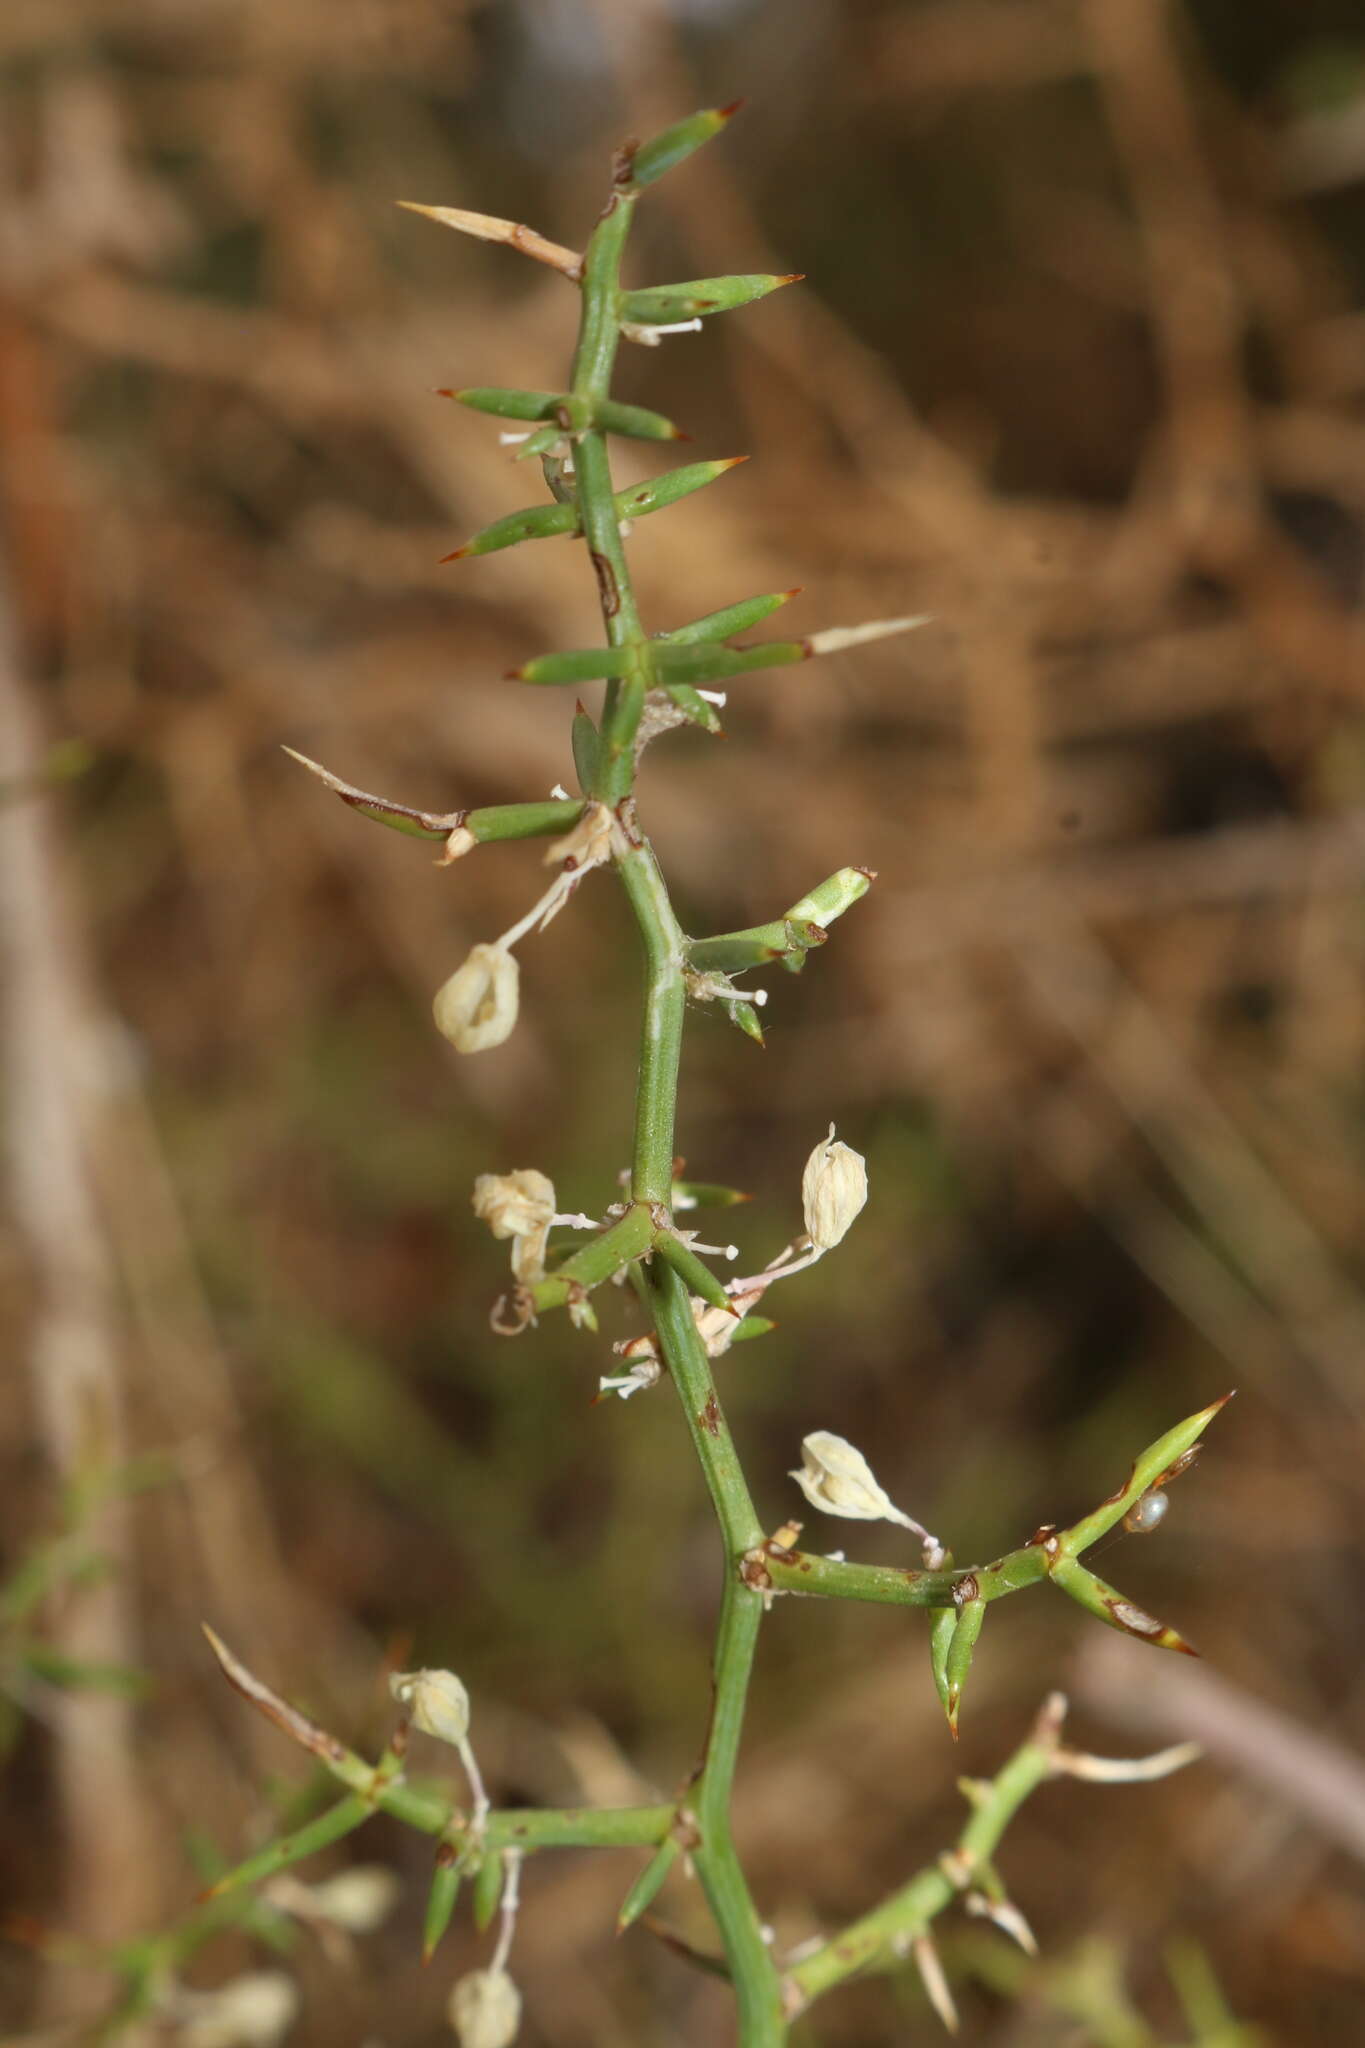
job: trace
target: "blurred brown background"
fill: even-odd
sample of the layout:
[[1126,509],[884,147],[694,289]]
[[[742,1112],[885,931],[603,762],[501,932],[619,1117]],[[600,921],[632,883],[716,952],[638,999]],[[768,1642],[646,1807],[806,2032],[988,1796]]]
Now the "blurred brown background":
[[[1205,1662],[1158,1658],[1041,1591],[992,1612],[954,1752],[934,1703],[918,1617],[784,1603],[765,1632],[738,1816],[756,1890],[786,1943],[858,1913],[957,1833],[956,1772],[990,1773],[1058,1682],[1083,1743],[1122,1755],[1197,1731],[1209,1760],[1159,1788],[1044,1790],[1011,1830],[1001,1864],[1046,1958],[1015,2005],[955,1918],[967,2038],[997,2045],[1186,2040],[1166,1965],[1177,1933],[1202,1945],[1235,2012],[1281,2044],[1365,2039],[1362,1562],[1365,736],[1365,31],[1356,0],[176,0],[9,0],[0,17],[0,778],[0,934],[8,1162],[0,1256],[0,1530],[11,1572],[60,1526],[62,1490],[90,1457],[161,1456],[149,1487],[86,1518],[112,1570],[47,1602],[43,1642],[145,1672],[139,1701],[59,1692],[0,1634],[8,1723],[0,1881],[12,1913],[101,1942],[165,1924],[198,1889],[193,1856],[241,1856],[307,1771],[214,1677],[198,1620],[360,1747],[383,1739],[385,1661],[451,1664],[471,1686],[479,1752],[503,1802],[667,1796],[699,1740],[716,1569],[714,1532],[668,1396],[590,1407],[609,1346],[552,1322],[510,1345],[486,1327],[504,1263],[467,1206],[476,1172],[536,1164],[570,1207],[601,1209],[626,1154],[636,1025],[634,940],[614,890],[597,883],[523,957],[523,1021],[504,1050],[461,1062],[430,1027],[431,991],[541,887],[536,847],[489,852],[449,871],[331,802],[279,752],[295,744],[365,786],[435,809],[540,795],[567,773],[568,697],[499,681],[513,661],[598,637],[582,551],[553,543],[440,569],[436,557],[540,489],[437,385],[562,380],[576,309],[561,278],[395,211],[397,197],[487,209],[581,245],[616,141],[747,92],[743,119],[642,205],[631,278],[803,269],[805,285],[622,364],[617,390],[681,418],[703,455],[752,452],[751,465],[635,534],[631,553],[651,626],[799,582],[793,630],[924,609],[937,621],[913,637],[735,687],[725,743],[672,736],[647,757],[641,802],[691,930],[756,921],[847,860],[881,876],[802,980],[774,982],[766,1055],[699,1013],[687,1049],[679,1141],[694,1173],[754,1191],[734,1231],[756,1264],[799,1228],[799,1164],[831,1119],[868,1156],[875,1198],[844,1248],[785,1292],[781,1331],[727,1360],[722,1383],[764,1512],[781,1520],[801,1434],[836,1428],[964,1560],[992,1555],[1107,1493],[1140,1443],[1233,1384],[1241,1390],[1159,1534],[1100,1567],[1196,1639]],[[515,1949],[530,2045],[679,2048],[726,2038],[717,1991],[644,1934],[609,1936],[631,1857],[540,1858]],[[299,2043],[435,2044],[452,1977],[487,1953],[464,1916],[433,1970],[416,1966],[428,1847],[381,1820],[319,1867],[388,1859],[405,1879],[396,1915],[340,1966],[301,1940]],[[28,1920],[0,1953],[0,2015],[19,2037],[100,2005],[99,1973],[44,1964]],[[876,1980],[817,2008],[805,2044],[936,2040],[918,1988]],[[262,1959],[233,1934],[195,1959],[204,1986]],[[1089,1992],[1117,1972],[1151,2032]],[[901,1558],[897,1532],[868,1530],[854,1554]],[[701,1910],[680,1887],[667,1912],[705,1942]],[[632,443],[622,481],[658,465]]]

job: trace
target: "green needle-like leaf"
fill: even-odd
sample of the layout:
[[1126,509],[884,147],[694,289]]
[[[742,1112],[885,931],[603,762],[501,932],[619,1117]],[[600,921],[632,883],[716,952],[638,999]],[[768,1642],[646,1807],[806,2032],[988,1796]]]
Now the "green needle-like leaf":
[[685,465],[646,482],[615,493],[614,500],[619,518],[627,520],[638,518],[677,502],[717,480],[729,471],[747,461],[746,455]]
[[861,867],[846,867],[839,870],[805,895],[785,913],[786,920],[798,924],[809,922],[824,930],[865,895],[875,877],[873,872]]
[[748,1203],[753,1198],[750,1194],[724,1185],[698,1182],[689,1180],[676,1180],[672,1183],[671,1202],[675,1210],[687,1210],[695,1208],[728,1208]]
[[1077,1556],[1118,1523],[1142,1495],[1160,1486],[1204,1434],[1205,1429],[1232,1397],[1230,1392],[1166,1432],[1136,1458],[1127,1481],[1092,1513],[1057,1535],[1059,1550],[1066,1556]]
[[944,1673],[946,1684],[945,1712],[953,1739],[958,1738],[958,1720],[961,1698],[974,1653],[985,1619],[987,1603],[979,1598],[970,1598],[963,1601],[958,1610],[956,1624],[946,1650]]
[[1178,1632],[1149,1614],[1079,1563],[1074,1557],[1060,1557],[1051,1568],[1050,1576],[1062,1591],[1107,1625],[1152,1645],[1194,1656],[1198,1654]]
[[956,1607],[952,1605],[932,1610],[930,1624],[930,1647],[932,1672],[936,1691],[946,1714],[949,1706],[949,1683],[947,1673],[947,1659],[957,1625],[958,1615]]
[[658,637],[671,644],[689,644],[701,641],[721,641],[752,628],[800,593],[801,587],[796,586],[788,590],[752,597],[723,608]]
[[604,646],[557,652],[534,658],[516,669],[507,671],[507,679],[538,685],[565,685],[624,676],[637,666],[640,658],[636,649],[630,646],[610,647]]
[[474,1878],[473,1895],[473,1912],[476,1926],[480,1932],[485,1931],[495,1915],[502,1893],[505,1872],[499,1855],[491,1850],[485,1850]]
[[664,1260],[678,1273],[690,1291],[712,1306],[737,1313],[723,1285],[691,1248],[667,1230],[658,1233],[653,1244],[654,1253]]
[[640,325],[671,324],[739,308],[760,299],[782,287],[801,280],[800,272],[782,275],[768,274],[732,275],[686,281],[675,284],[623,292],[620,302],[621,320]]
[[552,538],[577,533],[579,529],[579,514],[575,503],[557,503],[526,508],[507,515],[483,529],[459,548],[439,559],[445,563],[499,551],[527,540]]
[[571,730],[571,742],[576,772],[581,788],[586,794],[595,786],[600,762],[600,744],[597,729],[590,715],[580,706],[576,711]]
[[436,1861],[424,1918],[422,1959],[424,1964],[429,1962],[450,1924],[457,1900],[463,1873],[459,1859],[460,1852],[453,1843],[443,1842],[437,1850]]
[[539,422],[553,419],[559,410],[572,405],[574,401],[566,393],[494,387],[471,387],[464,389],[442,389],[437,393],[467,407],[484,413],[525,422]]
[[[509,514],[480,531],[459,548],[439,559],[443,564],[500,551],[525,541],[575,535],[581,531],[581,519],[576,497],[556,504],[530,507]],[[614,493],[613,503],[618,520],[644,517],[705,487],[745,460],[743,456],[682,466],[648,482]]]
[[757,1010],[753,1004],[745,1002],[727,1005],[727,1012],[730,1022],[761,1047],[765,1044],[761,1019]]
[[823,927],[810,923],[798,924],[788,919],[741,931],[690,942],[687,949],[689,962],[698,971],[739,972],[752,967],[763,966],[792,954],[801,954],[823,943],[827,937]]
[[713,735],[720,735],[724,730],[717,707],[691,685],[674,683],[665,685],[666,695],[688,721]]
[[688,440],[689,436],[669,418],[652,410],[611,400],[598,400],[594,408],[594,423],[605,431],[629,438],[658,441]]
[[624,1933],[653,1902],[680,1852],[680,1843],[671,1832],[660,1845],[628,1890],[617,1916],[617,1933]]
[[682,682],[693,684],[721,682],[750,671],[802,663],[811,657],[807,642],[770,642],[739,649],[708,643],[682,644],[672,641],[650,643],[655,673],[665,683]]
[[745,103],[737,99],[725,107],[701,111],[674,125],[644,144],[629,144],[622,150],[619,183],[626,190],[647,186],[684,161],[723,129]]

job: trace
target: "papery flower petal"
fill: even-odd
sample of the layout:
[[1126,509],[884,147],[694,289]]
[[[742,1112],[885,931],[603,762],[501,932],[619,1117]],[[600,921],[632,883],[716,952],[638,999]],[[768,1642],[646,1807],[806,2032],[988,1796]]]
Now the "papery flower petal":
[[807,1161],[802,1176],[802,1197],[806,1232],[813,1246],[821,1252],[834,1248],[841,1241],[866,1203],[869,1189],[864,1158],[835,1137],[832,1123],[827,1138],[815,1147]]
[[498,1046],[508,1038],[516,1022],[519,1004],[519,967],[514,955],[502,945],[479,944],[441,987],[433,1000],[433,1013],[438,1030],[462,1053],[471,1053]]
[[470,1723],[470,1702],[466,1688],[454,1673],[438,1669],[423,1669],[412,1672],[390,1674],[389,1687],[393,1698],[408,1711],[413,1727],[458,1748],[466,1742]]
[[830,1432],[818,1431],[807,1435],[802,1442],[803,1467],[790,1473],[812,1505],[832,1514],[853,1519],[901,1519],[900,1513],[875,1479],[863,1454],[847,1441]]
[[518,2031],[521,2012],[521,1997],[511,1977],[501,1969],[489,1969],[471,1972],[457,1982],[448,2001],[447,2013],[462,2048],[510,2048]]
[[530,1234],[549,1225],[555,1213],[556,1200],[553,1182],[538,1169],[518,1169],[506,1174],[481,1174],[476,1179],[471,1200],[475,1215],[488,1225],[494,1237],[501,1239]]

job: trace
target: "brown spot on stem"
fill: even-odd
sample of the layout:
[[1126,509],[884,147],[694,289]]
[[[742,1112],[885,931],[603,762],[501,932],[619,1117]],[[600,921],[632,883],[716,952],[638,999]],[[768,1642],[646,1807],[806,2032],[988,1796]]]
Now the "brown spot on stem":
[[671,1829],[672,1835],[684,1852],[692,1852],[700,1846],[702,1841],[702,1834],[694,1814],[686,1808],[680,1808]]
[[621,599],[613,563],[603,554],[590,549],[590,559],[598,583],[601,608],[605,618],[615,617],[619,613]]
[[739,1574],[742,1583],[753,1591],[764,1592],[772,1589],[773,1581],[760,1549],[755,1549],[745,1553],[740,1561]]
[[706,1405],[699,1418],[700,1425],[712,1438],[720,1435],[721,1416],[718,1402],[714,1392],[708,1398]]

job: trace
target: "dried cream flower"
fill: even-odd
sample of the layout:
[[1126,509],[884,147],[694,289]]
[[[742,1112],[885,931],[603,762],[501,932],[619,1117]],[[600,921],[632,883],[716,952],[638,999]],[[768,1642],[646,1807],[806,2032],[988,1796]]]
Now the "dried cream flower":
[[437,864],[443,866],[449,865],[458,859],[463,858],[475,848],[478,842],[465,825],[457,825],[447,836],[442,854],[438,857]]
[[462,1749],[466,1745],[470,1721],[470,1702],[466,1688],[454,1673],[438,1669],[424,1669],[413,1672],[390,1674],[389,1685],[392,1696],[407,1712],[413,1725],[420,1731]]
[[448,2001],[448,2017],[462,2048],[510,2048],[517,2034],[521,2012],[521,1999],[513,1980],[502,1968],[471,1972],[457,1982]]
[[803,1468],[790,1472],[811,1504],[827,1513],[851,1519],[884,1519],[905,1527],[920,1537],[926,1569],[938,1569],[946,1556],[940,1542],[911,1517],[895,1506],[877,1482],[861,1452],[839,1436],[821,1430],[807,1435],[802,1442]]
[[832,1432],[818,1431],[807,1435],[802,1442],[803,1467],[790,1473],[812,1505],[834,1515],[854,1519],[905,1521],[876,1480],[864,1456],[853,1446]]
[[513,1238],[512,1269],[517,1281],[529,1287],[544,1277],[544,1263],[549,1230],[555,1214],[555,1189],[548,1177],[536,1169],[519,1169],[505,1175],[482,1174],[476,1178],[472,1200],[475,1215],[487,1223],[496,1239]]
[[354,1866],[308,1888],[313,1911],[348,1933],[364,1934],[380,1926],[396,1904],[401,1890],[401,1882],[396,1873],[382,1864]]
[[802,1174],[802,1196],[806,1232],[814,1249],[823,1253],[839,1244],[866,1203],[868,1188],[865,1159],[833,1136],[835,1128],[831,1123],[828,1137],[813,1149]]
[[439,989],[433,1001],[433,1013],[438,1030],[462,1053],[472,1053],[502,1044],[510,1034],[517,1019],[519,996],[519,966],[514,956],[502,945],[475,944],[466,960]]
[[610,859],[613,815],[609,807],[599,802],[589,802],[570,831],[549,845],[544,856],[545,865],[560,863],[567,864],[571,871],[583,872]]
[[298,2012],[299,1998],[293,1979],[280,1970],[260,1970],[246,1973],[207,1994],[184,1993],[181,2009],[187,2011],[177,2037],[185,2048],[274,2048],[283,2038]]

